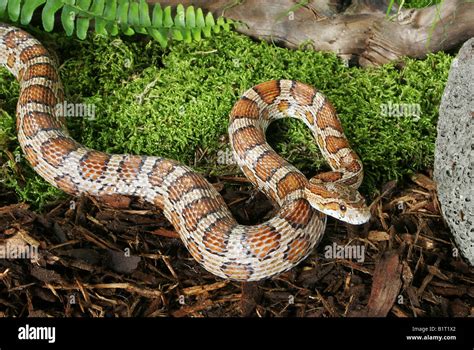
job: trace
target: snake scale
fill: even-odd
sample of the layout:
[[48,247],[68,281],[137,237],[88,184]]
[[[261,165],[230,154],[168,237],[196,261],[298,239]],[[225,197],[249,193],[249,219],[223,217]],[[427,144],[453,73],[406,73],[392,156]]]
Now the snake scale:
[[[108,154],[87,148],[70,137],[63,117],[58,114],[55,107],[64,101],[64,92],[56,65],[42,44],[24,31],[6,24],[0,24],[0,64],[11,72],[20,83],[20,93],[16,111],[18,139],[26,158],[37,173],[54,186],[74,196],[84,193],[106,203],[122,198],[136,198],[160,208],[177,231],[193,258],[207,270],[220,277],[240,281],[254,281],[274,276],[291,268],[307,257],[325,232],[326,214],[353,224],[368,222],[370,214],[363,198],[357,190],[363,179],[362,163],[347,141],[334,108],[322,93],[304,83],[288,80],[275,80],[262,83],[246,91],[231,110],[228,132],[234,157],[247,178],[278,205],[278,210],[272,218],[260,224],[249,226],[238,224],[218,192],[205,178],[188,167],[173,160],[152,156]],[[286,117],[301,119],[310,129],[322,153],[332,170],[315,176],[309,180],[297,169],[278,155],[266,142],[265,131],[271,122]]]

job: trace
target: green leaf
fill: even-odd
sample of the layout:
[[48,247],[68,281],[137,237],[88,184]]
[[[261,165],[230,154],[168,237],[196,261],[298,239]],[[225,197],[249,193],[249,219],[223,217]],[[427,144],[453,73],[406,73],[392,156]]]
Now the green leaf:
[[81,40],[84,40],[87,36],[87,32],[89,28],[90,24],[90,19],[88,18],[78,18],[77,21],[76,33],[77,37]]
[[[83,12],[79,12],[76,25],[76,35],[80,40],[84,40],[86,38],[88,29],[89,29],[91,19],[89,18],[87,13]],[[88,12],[92,1],[90,0],[78,0],[77,2],[77,6],[81,9]]]
[[201,38],[201,34],[202,28],[194,28],[190,31],[192,31],[192,36],[195,41],[200,41],[202,37]]
[[179,29],[173,29],[172,32],[172,37],[173,39],[178,41],[182,41],[184,38],[182,31]]
[[106,20],[111,21],[115,19],[117,10],[117,0],[107,0],[104,11],[103,13]]
[[185,15],[186,17],[184,8],[182,4],[177,5],[176,14],[174,22],[174,23],[176,27],[181,27],[179,28],[185,27],[186,20]]
[[162,27],[163,23],[163,12],[160,4],[158,3],[154,6],[152,16],[152,25],[154,28],[158,28]]
[[186,10],[186,27],[189,28],[194,28],[196,25],[196,18],[194,8],[193,6],[188,6]]
[[129,6],[128,19],[128,23],[133,26],[137,26],[140,24],[139,9],[139,4],[135,2],[130,2]]
[[91,7],[90,8],[90,12],[94,14],[94,16],[98,17],[102,15],[104,10],[105,4],[105,0],[94,0],[94,1]]
[[120,31],[117,23],[113,22],[108,22],[106,26],[106,30],[111,36],[115,36],[118,35],[119,31]]
[[88,11],[90,7],[92,0],[77,0],[76,5],[81,9],[85,11]]
[[58,10],[62,8],[64,4],[61,0],[47,0],[42,12],[42,21],[45,31],[50,32],[54,29],[55,14]]
[[130,3],[129,14],[129,24],[133,27],[135,31],[142,34],[146,34],[147,33],[145,29],[140,24],[140,12],[139,14],[140,8],[140,4],[136,2],[132,2]]
[[14,22],[18,21],[19,15],[20,17],[21,5],[21,0],[10,0],[8,4],[8,13],[10,20]]
[[183,33],[184,41],[184,42],[189,44],[190,43],[192,42],[192,38],[191,29],[187,28],[184,28],[182,32]]
[[161,47],[166,48],[167,46],[167,41],[166,36],[163,29],[161,30],[156,29],[152,28],[147,28],[149,34],[159,43]]
[[212,31],[212,27],[210,26],[206,26],[202,28],[202,31],[205,37],[209,38],[211,35]]
[[123,33],[126,35],[132,35],[134,34],[134,30],[128,25],[128,19],[129,1],[127,0],[119,0],[117,13],[117,17],[118,23],[119,23]]
[[200,8],[199,7],[196,11],[196,26],[200,28],[202,28],[206,26],[206,25],[202,9]]
[[164,10],[163,27],[167,28],[171,28],[174,24],[171,13],[171,7],[169,6],[167,6]]
[[106,29],[106,26],[108,22],[105,19],[101,18],[96,18],[95,21],[95,32],[101,35],[106,36],[107,36],[108,33]]
[[65,4],[61,12],[61,22],[65,31],[67,36],[71,36],[73,34],[75,26],[75,22],[76,14],[75,9],[71,6],[68,4],[74,4],[74,0],[70,1],[66,1],[69,3]]
[[[105,11],[110,11],[114,3],[116,8],[116,1],[111,1],[107,0],[107,2],[104,0],[95,0],[90,10],[96,17],[95,20],[95,32],[101,35],[106,36],[108,33],[106,28],[108,21],[107,22],[108,13]],[[115,18],[113,14],[112,19]]]
[[219,17],[216,22],[210,12],[204,16],[203,10],[190,5],[186,7],[181,4],[177,5],[175,15],[169,5],[163,9],[159,3],[154,4],[151,15],[148,0],[13,0],[0,0],[0,17],[8,16],[11,21],[16,21],[20,20],[22,24],[26,25],[30,23],[36,10],[43,5],[42,14],[43,29],[48,32],[54,29],[56,14],[61,9],[61,23],[67,36],[71,36],[75,30],[78,39],[85,39],[90,26],[90,22],[94,21],[96,33],[103,35],[117,35],[120,31],[127,36],[136,33],[150,34],[162,47],[166,47],[170,37],[176,40],[183,40],[187,43],[201,40],[203,35],[208,38],[213,32],[219,33],[221,29],[229,30],[232,21]]
[[146,1],[147,0],[141,0],[140,5],[139,11],[140,19],[140,24],[145,27],[149,27],[151,26],[151,22],[148,4]]
[[29,0],[25,2],[21,11],[21,24],[26,25],[30,23],[34,12],[39,6],[43,5],[46,1],[47,0]]
[[119,24],[124,25],[128,23],[128,16],[129,2],[126,0],[119,0],[116,18],[117,19]]
[[7,7],[8,3],[8,0],[0,0],[0,17],[4,17]]
[[205,20],[206,26],[213,27],[216,25],[214,19],[214,18],[211,12],[208,12],[205,18]]

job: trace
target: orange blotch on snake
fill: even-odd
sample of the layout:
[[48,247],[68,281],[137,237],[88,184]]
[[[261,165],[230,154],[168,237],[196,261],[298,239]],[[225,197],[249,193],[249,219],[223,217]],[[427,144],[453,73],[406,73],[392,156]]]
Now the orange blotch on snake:
[[196,173],[192,172],[188,172],[177,178],[174,182],[170,184],[169,189],[169,198],[172,202],[176,202],[182,199],[183,195],[187,193],[193,189],[204,189],[209,188],[209,183],[200,175]]
[[307,254],[310,243],[307,238],[301,237],[300,238],[296,238],[289,243],[285,255],[286,258],[290,263],[295,264],[301,260]]
[[104,174],[107,169],[107,164],[111,157],[107,154],[102,152],[94,151],[90,151],[83,157],[79,164],[81,172],[82,177],[87,180],[93,180],[93,181],[97,180]]
[[316,121],[318,127],[323,130],[329,127],[341,133],[343,133],[342,125],[336,115],[335,109],[330,102],[326,100],[321,108],[318,113]]
[[121,163],[119,170],[119,176],[124,182],[130,183],[135,180],[139,172],[140,166],[143,160],[143,157],[134,155],[127,155]]
[[251,100],[247,99],[239,99],[234,106],[230,114],[230,123],[233,119],[242,118],[258,119],[260,115],[259,110],[257,103]]
[[265,144],[265,137],[262,131],[253,126],[248,126],[236,130],[231,136],[233,141],[233,146],[235,150],[239,155],[243,155],[246,151],[251,149],[258,145]]
[[295,100],[300,104],[303,105],[311,105],[313,102],[314,97],[316,93],[316,90],[312,87],[306,84],[298,82],[294,82],[290,92]]
[[79,147],[77,143],[72,139],[60,136],[61,137],[51,138],[44,142],[41,146],[41,154],[45,161],[54,167],[57,167],[62,164],[64,158]]
[[315,175],[314,178],[317,179],[318,179],[324,182],[334,182],[339,180],[343,177],[343,173],[342,172],[334,171],[330,171],[332,172],[327,172]]
[[222,273],[229,278],[231,278],[237,280],[246,280],[250,278],[252,274],[252,267],[247,264],[243,264],[236,262],[231,262],[223,265],[221,268]]
[[6,46],[11,49],[15,49],[18,45],[32,37],[30,37],[26,32],[19,30],[15,29],[7,33],[3,38],[3,40]]
[[173,160],[165,159],[161,159],[156,162],[150,175],[148,179],[151,185],[158,187],[162,185],[164,180],[175,167],[179,163]]
[[50,106],[55,107],[57,103],[57,99],[54,92],[49,87],[37,84],[29,86],[22,90],[19,100],[19,104],[23,105],[29,102],[35,102]]
[[242,170],[245,175],[250,181],[252,183],[255,185],[258,185],[257,180],[253,172],[245,165],[243,165],[242,168]]
[[287,164],[286,161],[279,156],[275,152],[271,151],[266,153],[259,157],[255,165],[255,172],[258,177],[264,182],[269,181],[271,177],[278,169]]
[[37,153],[35,151],[31,146],[28,145],[24,147],[24,152],[27,160],[28,160],[32,167],[36,167],[37,166],[39,162]]
[[302,174],[295,172],[289,172],[285,177],[278,182],[277,187],[278,197],[282,198],[294,191],[305,187],[307,180]]
[[354,173],[359,172],[362,168],[361,162],[360,162],[359,158],[355,152],[351,150],[348,155],[345,156],[342,162],[341,166],[348,170],[349,171]]
[[286,112],[288,110],[289,106],[289,102],[287,101],[283,101],[279,102],[278,106],[278,110],[281,112]]
[[259,227],[254,229],[248,233],[247,243],[251,254],[256,257],[261,261],[270,258],[270,254],[275,251],[280,247],[281,234],[275,231],[275,229],[267,225],[263,224]]
[[30,60],[37,57],[42,56],[49,56],[48,52],[47,51],[43,46],[39,44],[35,44],[27,47],[21,51],[20,56],[20,60],[25,64]]
[[345,137],[327,136],[326,137],[326,147],[329,152],[333,154],[337,153],[340,149],[347,148],[349,147],[349,143]]
[[314,118],[313,113],[312,113],[308,111],[305,112],[305,117],[311,126],[312,125],[314,124]]
[[196,230],[199,223],[202,219],[211,213],[216,212],[222,207],[223,200],[219,200],[216,198],[206,197],[202,197],[195,200],[189,204],[183,209],[182,213],[185,220],[185,225],[188,230],[192,231]]
[[52,64],[46,63],[37,63],[39,64],[35,64],[28,67],[22,78],[24,80],[22,81],[27,81],[33,78],[38,77],[45,77],[54,82],[57,82],[59,79],[56,69]]
[[275,99],[279,96],[281,92],[279,84],[280,83],[276,80],[271,80],[273,81],[268,81],[257,85],[257,86],[253,87],[253,89],[260,97],[265,103],[269,104],[273,103]]
[[327,189],[323,186],[309,184],[308,188],[311,192],[313,194],[319,197],[327,199],[337,198],[338,194],[337,192],[334,192]]
[[11,68],[13,68],[16,62],[16,58],[14,54],[9,54],[8,59],[7,57],[7,62],[6,62],[8,67]]
[[308,224],[312,216],[312,207],[306,199],[298,199],[288,207],[285,208],[281,213],[281,217],[285,219],[292,227],[299,227],[304,226]]
[[203,243],[208,251],[220,255],[224,254],[227,250],[227,241],[231,231],[236,225],[231,219],[227,218],[220,218],[207,229],[203,238]]
[[21,127],[23,132],[26,137],[32,137],[36,135],[39,131],[47,129],[61,129],[61,125],[58,120],[51,116],[50,114],[36,111],[31,111],[26,114],[22,120],[22,125]]

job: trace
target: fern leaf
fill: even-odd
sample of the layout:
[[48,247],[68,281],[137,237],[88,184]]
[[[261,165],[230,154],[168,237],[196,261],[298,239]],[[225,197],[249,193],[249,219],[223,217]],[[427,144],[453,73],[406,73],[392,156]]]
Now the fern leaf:
[[8,14],[10,19],[15,22],[19,20],[17,19],[19,18],[21,9],[20,4],[21,6],[21,0],[10,0],[8,4]]
[[185,24],[187,28],[194,28],[196,25],[196,18],[194,8],[191,4],[191,6],[187,7],[186,12],[185,19],[186,17],[186,22]]
[[34,12],[39,6],[43,5],[46,1],[47,0],[29,0],[27,1],[26,1],[21,10],[21,16],[20,23],[24,25],[26,25],[30,23]]
[[64,4],[63,1],[59,0],[47,0],[42,12],[42,21],[45,31],[50,32],[54,29],[55,14],[58,10],[62,8]]
[[163,26],[163,12],[160,4],[159,3],[154,6],[152,16],[152,26],[156,28],[159,28]]
[[75,23],[76,13],[71,5],[74,5],[75,0],[68,0],[66,5],[63,8],[61,14],[61,22],[66,33],[66,35],[70,36],[74,33]]
[[203,35],[208,38],[213,32],[218,33],[222,29],[228,31],[233,22],[220,17],[215,20],[211,12],[204,15],[202,9],[191,6],[185,7],[179,3],[174,14],[170,5],[163,9],[159,3],[155,4],[151,10],[146,0],[14,0],[0,0],[0,17],[7,17],[14,22],[19,20],[24,25],[29,24],[35,12],[43,5],[41,16],[44,30],[49,32],[54,29],[56,13],[61,10],[61,24],[68,36],[75,34],[80,39],[85,39],[90,26],[90,22],[94,21],[95,32],[104,35],[116,35],[121,32],[128,36],[137,33],[148,34],[160,43],[161,47],[166,47],[170,38],[177,40],[184,40],[187,44],[193,40],[200,41]]
[[164,9],[163,18],[163,27],[168,28],[169,28],[173,27],[174,23],[172,17],[171,11],[171,7],[169,6],[168,6]]
[[[90,24],[90,18],[86,16],[85,17],[81,11],[77,19],[76,28],[76,35],[79,39],[83,40],[86,38],[88,29]],[[92,0],[77,0],[77,6],[81,9],[79,10],[88,11],[91,5]]]
[[8,4],[8,0],[0,0],[0,17],[2,17],[2,19],[5,15],[5,13],[7,9]]
[[143,27],[149,27],[151,26],[151,22],[148,4],[146,1],[147,0],[141,0],[139,9],[140,23]]

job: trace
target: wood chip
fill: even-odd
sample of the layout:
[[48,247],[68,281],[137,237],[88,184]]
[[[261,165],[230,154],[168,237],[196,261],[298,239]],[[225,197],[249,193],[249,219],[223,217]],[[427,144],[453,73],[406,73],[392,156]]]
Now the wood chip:
[[390,239],[390,235],[387,232],[383,231],[369,231],[368,238],[369,240],[374,241],[387,241]]
[[370,317],[384,317],[388,315],[399,293],[402,283],[401,278],[402,266],[400,262],[398,252],[394,250],[385,253],[377,264],[374,272],[371,292],[367,307],[367,315]]
[[422,174],[419,173],[412,176],[411,179],[413,181],[418,185],[430,191],[435,191],[436,189],[436,184],[433,180],[426,176]]

